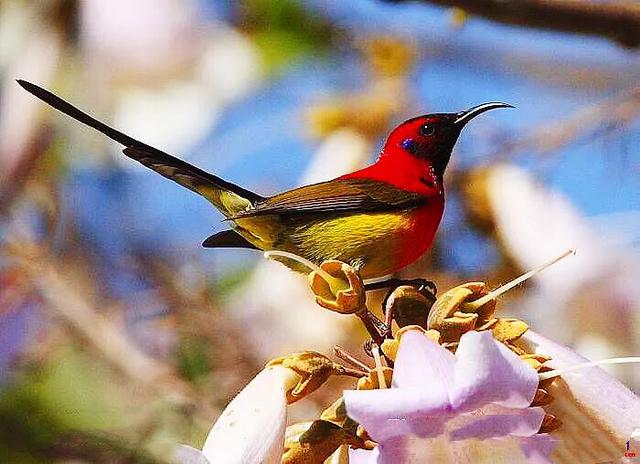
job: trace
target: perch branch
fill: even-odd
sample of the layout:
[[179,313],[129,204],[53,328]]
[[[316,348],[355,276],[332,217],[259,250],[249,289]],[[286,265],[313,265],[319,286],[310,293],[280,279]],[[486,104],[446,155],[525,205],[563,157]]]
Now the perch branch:
[[33,287],[39,293],[54,316],[65,323],[76,334],[101,355],[108,362],[133,382],[179,404],[197,404],[197,393],[189,384],[178,378],[170,367],[150,357],[133,344],[118,326],[106,317],[85,298],[80,288],[72,283],[49,254],[47,249],[29,240],[30,233],[20,229],[19,240],[12,234],[5,241],[4,250],[24,274]]
[[[424,2],[447,7],[456,7],[474,15],[498,22],[518,26],[604,37],[617,42],[627,47],[640,47],[640,4],[632,1],[618,0],[607,1],[561,0],[420,0]],[[398,2],[403,0],[389,0]]]

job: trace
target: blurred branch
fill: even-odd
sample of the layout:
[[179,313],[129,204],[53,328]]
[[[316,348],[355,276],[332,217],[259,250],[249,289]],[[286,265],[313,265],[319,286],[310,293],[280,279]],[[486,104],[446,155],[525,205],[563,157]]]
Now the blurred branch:
[[517,153],[527,150],[531,150],[540,153],[547,153],[556,151],[573,142],[582,135],[595,132],[599,129],[608,130],[629,124],[640,116],[640,86],[625,91],[613,98],[581,109],[566,119],[545,124],[531,131],[525,136],[504,144],[502,148],[495,154],[488,158],[493,162],[509,158]]
[[[0,58],[0,70],[2,77],[0,84],[0,164],[0,213],[6,212],[18,196],[49,147],[54,133],[48,124],[43,124],[43,106],[20,88],[14,79],[22,76],[44,85],[49,84],[54,80],[56,71],[65,64],[67,47],[75,29],[76,20],[77,2],[65,1],[48,1],[11,5],[7,2],[1,3],[8,6],[6,14],[15,20],[15,24],[7,18],[6,23],[11,25],[11,34],[12,42],[21,46],[7,49]],[[22,27],[30,23],[32,27]],[[17,24],[26,21],[22,26]]]
[[102,433],[80,430],[73,430],[64,434],[51,448],[46,450],[47,457],[67,461],[104,462],[127,464],[167,464],[172,461],[165,459],[160,460],[134,444],[123,441],[122,438]]
[[47,249],[32,242],[27,231],[20,230],[20,240],[13,235],[6,239],[4,249],[45,301],[47,306],[55,316],[64,322],[81,338],[98,352],[106,360],[133,382],[178,404],[198,404],[198,408],[206,417],[213,414],[199,401],[193,387],[179,378],[170,367],[148,356],[128,340],[122,329],[105,317],[82,296],[79,287],[71,282],[56,262],[49,254]]
[[[462,193],[463,202],[468,222],[484,234],[495,235],[494,216],[488,198],[485,193],[487,176],[484,167],[497,165],[527,151],[542,154],[557,152],[586,134],[594,134],[628,125],[640,117],[640,85],[622,92],[615,97],[580,109],[565,119],[552,121],[527,131],[525,135],[500,143],[500,146],[479,158],[487,160],[481,167],[468,170],[464,168],[459,171],[450,170],[450,187]],[[513,261],[506,260],[508,267],[514,267],[498,280],[510,280],[518,268]]]
[[424,2],[449,7],[459,8],[471,14],[495,21],[507,24],[556,31],[576,33],[604,37],[615,41],[627,47],[638,47],[640,43],[640,4],[631,1],[617,0],[606,1],[562,0],[420,0]]
[[3,172],[2,181],[0,181],[0,214],[6,213],[11,206],[40,160],[45,153],[47,147],[50,143],[51,135],[50,131],[46,130],[42,130],[40,134],[35,134],[16,158],[14,163],[11,168]]
[[201,279],[194,285],[186,286],[179,272],[160,260],[140,257],[140,265],[157,285],[157,289],[179,319],[179,327],[188,334],[205,339],[215,368],[217,385],[221,387],[213,394],[215,400],[218,393],[223,401],[228,401],[227,394],[240,390],[248,378],[261,368],[261,363],[252,354],[242,328],[229,319],[223,310],[216,308],[206,282],[204,271],[197,272]]

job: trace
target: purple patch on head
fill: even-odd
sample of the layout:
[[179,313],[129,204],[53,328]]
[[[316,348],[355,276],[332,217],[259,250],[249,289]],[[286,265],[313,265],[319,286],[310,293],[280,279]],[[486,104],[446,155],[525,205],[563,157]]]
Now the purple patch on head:
[[402,148],[410,152],[413,152],[415,148],[415,145],[413,140],[408,138],[409,139],[406,139],[400,143],[401,148]]

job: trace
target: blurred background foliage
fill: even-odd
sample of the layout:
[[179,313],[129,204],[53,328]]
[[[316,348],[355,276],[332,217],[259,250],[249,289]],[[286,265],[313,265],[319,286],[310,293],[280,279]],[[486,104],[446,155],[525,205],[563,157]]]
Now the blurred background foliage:
[[[636,282],[640,236],[640,165],[638,161],[640,101],[638,43],[640,8],[633,2],[579,0],[567,11],[554,11],[555,3],[528,0],[485,10],[465,1],[453,1],[175,0],[2,0],[0,10],[0,462],[169,462],[175,442],[200,446],[219,411],[269,358],[309,348],[328,353],[337,342],[360,354],[364,333],[352,321],[324,312],[314,304],[303,279],[249,251],[201,249],[200,241],[223,226],[217,213],[200,198],[128,160],[109,141],[45,107],[17,87],[16,77],[40,83],[133,136],[263,194],[335,176],[371,161],[391,128],[404,119],[427,112],[458,111],[491,99],[513,103],[518,109],[487,114],[466,129],[456,148],[448,174],[448,205],[434,250],[403,274],[430,277],[443,289],[470,279],[497,285],[573,246],[579,253],[503,299],[499,310],[530,322],[532,327],[594,358],[639,354],[640,288]],[[350,383],[335,382],[294,408],[292,421],[312,417]],[[614,373],[637,389],[640,381],[626,368]],[[371,306],[377,310],[382,295],[371,295]]]

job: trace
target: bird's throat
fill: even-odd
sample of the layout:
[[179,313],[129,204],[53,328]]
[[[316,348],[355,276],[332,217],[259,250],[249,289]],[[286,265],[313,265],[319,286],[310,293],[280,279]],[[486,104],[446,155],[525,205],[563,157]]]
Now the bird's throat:
[[433,166],[428,160],[419,159],[399,150],[392,153],[384,152],[374,164],[359,171],[343,176],[343,178],[365,178],[388,183],[404,190],[419,193],[429,198],[444,195],[442,179],[436,172]]

